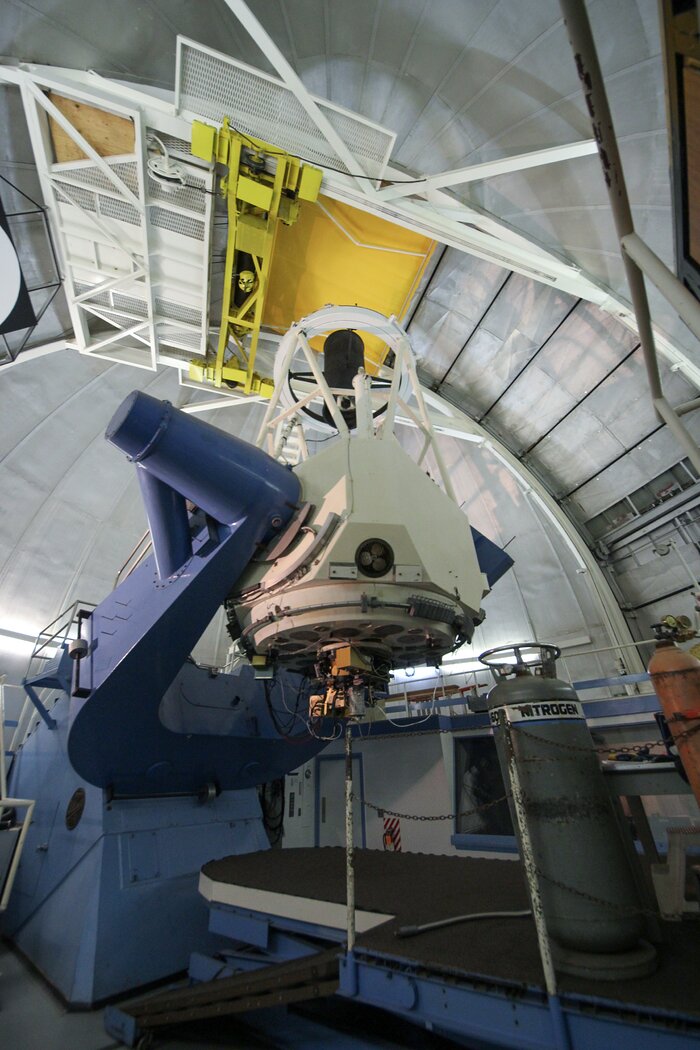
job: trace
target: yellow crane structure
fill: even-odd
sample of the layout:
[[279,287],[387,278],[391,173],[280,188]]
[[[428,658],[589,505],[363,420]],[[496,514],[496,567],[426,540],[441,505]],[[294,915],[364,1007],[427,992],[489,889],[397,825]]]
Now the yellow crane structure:
[[189,378],[198,382],[213,382],[214,386],[233,386],[245,394],[272,395],[273,380],[257,375],[254,366],[278,222],[293,225],[299,215],[300,201],[316,202],[323,176],[321,171],[273,145],[235,130],[226,117],[220,129],[198,121],[193,121],[191,147],[194,157],[226,166],[227,172],[220,181],[220,189],[227,202],[228,230],[221,322],[215,355],[193,360],[189,367]]

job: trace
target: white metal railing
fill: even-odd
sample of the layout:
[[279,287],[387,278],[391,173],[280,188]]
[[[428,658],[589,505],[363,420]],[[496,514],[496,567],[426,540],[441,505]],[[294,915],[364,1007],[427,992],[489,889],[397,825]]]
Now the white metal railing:
[[150,535],[150,531],[146,529],[146,532],[141,536],[125,561],[118,571],[116,575],[113,587],[114,589],[136,569],[150,552],[152,545]]
[[[30,679],[40,673],[46,662],[56,656],[61,648],[77,636],[77,618],[79,610],[94,609],[95,603],[76,600],[39,633],[29,660],[25,678]],[[17,724],[10,742],[9,751],[14,754],[37,724],[40,718],[32,701],[26,696],[18,717]],[[43,689],[38,691],[41,700],[43,693],[55,693],[55,689]]]
[[[6,910],[16,875],[28,831],[32,821],[35,801],[31,800],[8,797],[6,775],[7,771],[4,732],[5,713],[4,692],[4,675],[0,679],[0,817],[7,809],[25,809],[24,817],[20,828],[10,864],[4,883],[0,888],[0,913]],[[14,829],[10,828],[0,834],[11,834]]]

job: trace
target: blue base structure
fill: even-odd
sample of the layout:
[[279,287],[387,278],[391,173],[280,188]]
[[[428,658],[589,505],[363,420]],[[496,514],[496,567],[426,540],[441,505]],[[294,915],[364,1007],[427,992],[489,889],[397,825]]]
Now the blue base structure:
[[[67,761],[68,700],[61,700],[51,712],[58,725],[52,732],[42,724],[30,737],[16,758],[11,787],[37,802],[3,931],[72,1006],[86,1006],[185,969],[192,949],[215,951],[220,940],[207,931],[207,908],[196,890],[200,867],[213,856],[265,849],[268,844],[255,789],[223,792],[220,796],[201,803],[196,796],[110,799],[110,794],[78,777]],[[71,831],[67,825],[68,812],[83,804],[82,816]]]
[[635,1010],[623,1011],[616,1002],[568,995],[557,997],[554,1003],[540,989],[516,990],[508,987],[427,973],[413,963],[399,957],[389,960],[362,953],[351,953],[341,958],[339,994],[357,1001],[382,1008],[449,1038],[471,1050],[493,1050],[504,1047],[520,1050],[635,1050],[695,1050],[700,1046],[700,1026],[694,1034],[674,1016],[639,1015]]
[[[275,538],[299,507],[300,484],[293,472],[256,448],[137,391],[127,398],[108,426],[107,437],[136,463],[154,550],[96,609],[77,613],[78,638],[63,644],[41,673],[25,681],[25,688],[42,721],[15,754],[8,784],[13,796],[37,801],[3,929],[71,1005],[87,1005],[185,969],[190,953],[218,943],[207,930],[206,907],[196,890],[200,867],[212,858],[268,848],[256,787],[282,776],[326,746],[307,726],[310,684],[299,675],[280,672],[271,680],[257,680],[250,665],[229,676],[194,664],[189,654],[247,565]],[[48,702],[39,697],[39,689],[56,690]]]

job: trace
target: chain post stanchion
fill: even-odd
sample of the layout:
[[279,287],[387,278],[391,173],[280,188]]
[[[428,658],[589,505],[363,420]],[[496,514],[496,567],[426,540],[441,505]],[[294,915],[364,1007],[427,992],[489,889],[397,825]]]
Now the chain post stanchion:
[[346,862],[346,894],[347,916],[347,953],[353,952],[355,939],[355,883],[354,860],[353,790],[352,747],[352,726],[349,718],[345,724],[345,830]]
[[505,743],[508,760],[507,767],[512,800],[518,826],[522,859],[529,890],[539,949],[544,975],[553,1029],[556,1050],[571,1050],[571,1042],[567,1024],[558,995],[556,977],[538,879],[538,871],[531,842],[524,801],[511,734],[511,726],[506,718],[505,723]]

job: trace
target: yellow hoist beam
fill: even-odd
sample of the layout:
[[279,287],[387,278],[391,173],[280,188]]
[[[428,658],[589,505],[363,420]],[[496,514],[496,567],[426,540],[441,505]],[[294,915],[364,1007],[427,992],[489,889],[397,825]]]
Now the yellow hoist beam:
[[189,377],[198,382],[211,381],[216,386],[233,385],[246,394],[272,395],[273,381],[255,374],[254,366],[278,222],[292,225],[297,219],[301,201],[317,201],[323,173],[273,145],[233,130],[226,117],[220,130],[195,120],[192,126],[192,154],[204,160],[225,165],[229,171],[220,181],[221,194],[227,199],[228,232],[220,332],[215,354],[190,362]]

